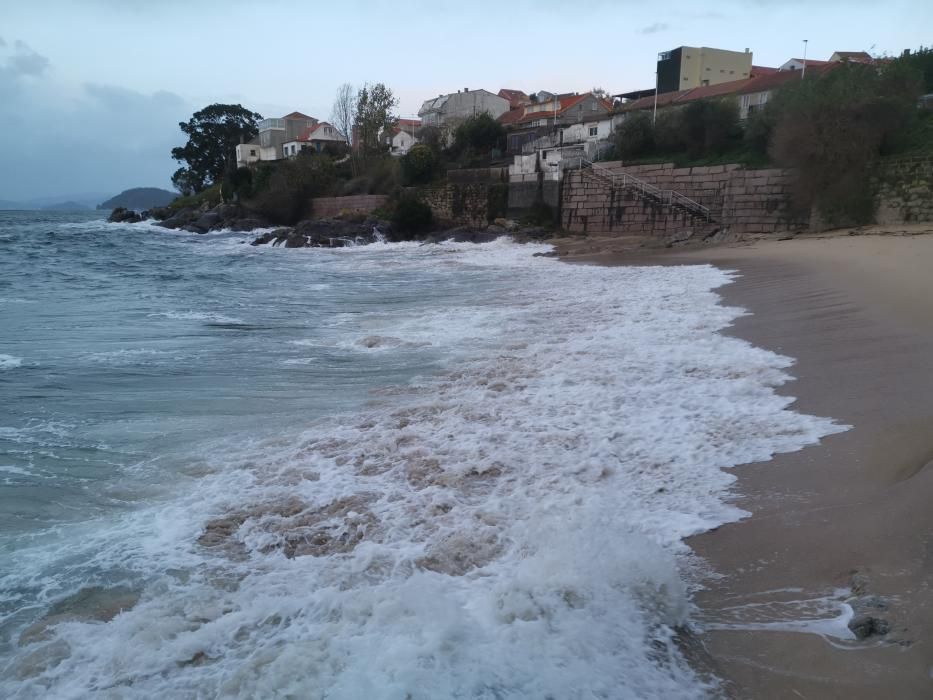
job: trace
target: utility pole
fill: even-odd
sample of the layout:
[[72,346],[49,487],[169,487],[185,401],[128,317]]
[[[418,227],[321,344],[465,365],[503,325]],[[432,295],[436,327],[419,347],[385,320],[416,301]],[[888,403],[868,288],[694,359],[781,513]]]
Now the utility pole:
[[652,121],[653,127],[656,123],[657,112],[658,94],[658,73],[656,70],[656,79],[654,99],[653,117]]
[[807,57],[808,39],[803,39],[804,48],[803,63],[801,75],[801,78],[805,77],[805,73],[807,64]]

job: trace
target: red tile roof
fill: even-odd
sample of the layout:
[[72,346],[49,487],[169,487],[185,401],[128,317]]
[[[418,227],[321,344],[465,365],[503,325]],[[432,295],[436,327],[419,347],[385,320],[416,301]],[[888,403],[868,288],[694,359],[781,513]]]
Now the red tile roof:
[[775,67],[770,67],[753,65],[751,71],[751,77],[756,77],[775,73],[779,71],[779,69]]
[[854,62],[859,62],[870,63],[874,61],[873,57],[868,53],[864,51],[853,52],[845,51],[838,51],[833,54],[839,57],[839,60],[848,60]]
[[[657,103],[658,107],[687,103],[702,99],[762,92],[775,89],[784,84],[801,78],[802,71],[780,71],[747,79],[665,93],[657,94]],[[655,96],[651,95],[623,105],[620,111],[631,111],[653,109]],[[812,74],[819,74],[831,69],[837,65],[822,61],[822,65],[813,66]]]
[[500,89],[498,96],[502,97],[510,102],[510,105],[513,109],[530,102],[529,96],[521,90],[507,89]]
[[417,128],[422,125],[422,121],[417,119],[403,119],[401,118],[397,120],[397,126],[402,127],[413,127]]
[[524,116],[525,112],[524,107],[516,107],[504,113],[497,118],[498,122],[503,125],[507,125],[514,124]]
[[[320,129],[325,126],[333,126],[327,122],[320,122],[309,128],[305,129],[303,133],[298,137],[297,137],[296,141],[308,141],[313,140],[312,135]],[[336,128],[334,132],[337,132]]]
[[317,121],[315,118],[309,116],[296,111],[284,116],[283,119],[299,119]]

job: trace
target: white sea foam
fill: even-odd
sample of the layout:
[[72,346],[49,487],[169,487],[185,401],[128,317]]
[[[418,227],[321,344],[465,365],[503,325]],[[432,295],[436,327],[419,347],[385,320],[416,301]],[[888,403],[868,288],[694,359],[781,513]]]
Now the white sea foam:
[[0,589],[13,589],[66,554],[142,575],[149,581],[140,603],[107,622],[62,621],[47,642],[28,644],[0,674],[0,695],[78,697],[100,692],[126,697],[503,698],[698,698],[717,692],[689,670],[673,641],[673,629],[688,622],[689,555],[683,537],[744,516],[728,499],[734,478],[725,468],[797,450],[843,427],[789,410],[793,399],[775,393],[792,361],[720,333],[742,310],[720,306],[714,292],[730,275],[711,267],[579,268],[529,256],[539,248],[497,243],[485,245],[387,246],[347,253],[362,276],[370,266],[500,269],[511,286],[477,312],[410,309],[394,317],[392,337],[408,343],[429,339],[460,358],[441,374],[376,394],[366,411],[315,423],[300,435],[209,448],[206,474],[181,485],[177,500],[75,530],[73,538],[26,551],[14,570],[0,575]]
[[20,367],[22,364],[22,358],[6,354],[0,354],[0,371],[14,369]]
[[242,324],[243,320],[212,312],[191,311],[178,312],[174,311],[163,312],[150,314],[148,316],[153,318],[160,317],[176,320],[193,320],[217,323]]

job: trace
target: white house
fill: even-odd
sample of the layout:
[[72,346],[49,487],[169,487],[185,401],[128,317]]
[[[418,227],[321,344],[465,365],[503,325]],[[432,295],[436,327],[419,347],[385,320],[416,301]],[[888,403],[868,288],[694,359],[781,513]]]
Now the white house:
[[327,144],[346,144],[346,138],[336,127],[326,122],[320,122],[306,129],[297,137],[283,143],[283,157],[294,157],[304,150],[313,150],[317,152],[322,152]]
[[389,153],[394,156],[403,156],[407,154],[411,147],[419,142],[419,140],[416,135],[422,124],[421,120],[413,119],[398,119],[395,126],[391,129],[389,133],[384,132],[379,136],[389,148]]

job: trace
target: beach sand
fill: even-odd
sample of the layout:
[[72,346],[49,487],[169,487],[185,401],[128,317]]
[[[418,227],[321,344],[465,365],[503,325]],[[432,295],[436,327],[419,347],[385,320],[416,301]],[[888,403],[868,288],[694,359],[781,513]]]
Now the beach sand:
[[[933,698],[933,328],[933,235],[841,235],[836,234],[682,251],[651,257],[609,252],[576,259],[609,264],[685,264],[707,262],[740,272],[741,277],[720,291],[726,304],[741,306],[753,313],[738,320],[729,333],[798,360],[789,371],[796,379],[778,390],[796,398],[795,410],[832,418],[853,428],[799,452],[736,468],[738,504],[753,516],[691,539],[689,544],[722,577],[711,577],[695,599],[705,631],[698,639],[697,659],[725,682],[725,691],[734,698]],[[787,622],[808,617],[807,606],[798,601],[843,600],[852,594],[866,606],[864,612],[889,624],[889,631],[854,643],[814,633],[787,631]],[[729,622],[741,629],[714,629]]]

